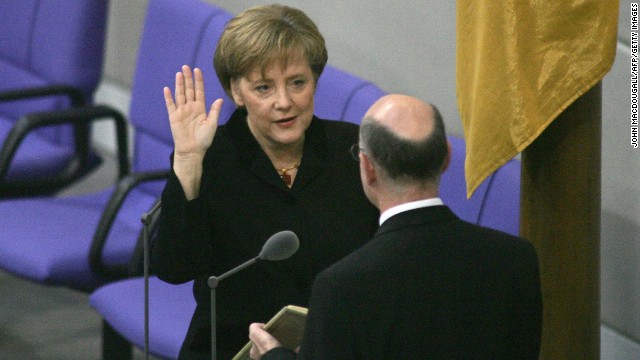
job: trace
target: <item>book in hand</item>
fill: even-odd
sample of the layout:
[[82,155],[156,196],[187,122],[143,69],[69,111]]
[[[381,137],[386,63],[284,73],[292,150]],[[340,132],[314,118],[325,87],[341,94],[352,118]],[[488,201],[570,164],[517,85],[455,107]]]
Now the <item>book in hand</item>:
[[[272,335],[285,347],[295,350],[301,345],[306,319],[308,309],[303,307],[292,305],[288,305],[283,308],[265,325],[264,329]],[[248,342],[232,360],[251,360],[250,353],[252,343]]]

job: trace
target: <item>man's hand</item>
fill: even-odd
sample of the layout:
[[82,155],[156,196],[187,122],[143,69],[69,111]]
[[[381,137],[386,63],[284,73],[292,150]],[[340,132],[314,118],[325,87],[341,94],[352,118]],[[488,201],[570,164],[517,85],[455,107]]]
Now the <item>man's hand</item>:
[[281,346],[281,343],[274,337],[264,329],[265,324],[261,323],[252,323],[249,328],[249,337],[252,342],[250,354],[251,359],[255,360],[259,360],[265,353],[274,348]]

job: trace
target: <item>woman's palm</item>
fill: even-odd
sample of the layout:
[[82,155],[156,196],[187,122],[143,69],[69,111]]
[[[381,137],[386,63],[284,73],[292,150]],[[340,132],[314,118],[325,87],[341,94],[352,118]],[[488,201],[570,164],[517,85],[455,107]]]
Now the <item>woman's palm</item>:
[[212,105],[208,114],[206,114],[203,76],[200,70],[195,68],[193,76],[189,67],[185,65],[176,75],[175,94],[175,102],[169,88],[164,87],[164,93],[175,149],[175,154],[181,156],[198,155],[202,157],[211,144],[216,132],[221,103],[221,99],[216,100]]

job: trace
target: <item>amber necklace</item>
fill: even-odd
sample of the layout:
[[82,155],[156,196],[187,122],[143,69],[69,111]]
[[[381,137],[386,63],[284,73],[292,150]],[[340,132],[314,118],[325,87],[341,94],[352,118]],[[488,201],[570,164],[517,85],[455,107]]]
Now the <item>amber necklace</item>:
[[280,177],[285,183],[287,186],[291,186],[291,182],[292,182],[290,173],[289,175],[288,172],[290,171],[299,168],[301,162],[301,158],[300,158],[297,163],[290,167],[286,168],[277,169],[277,171]]

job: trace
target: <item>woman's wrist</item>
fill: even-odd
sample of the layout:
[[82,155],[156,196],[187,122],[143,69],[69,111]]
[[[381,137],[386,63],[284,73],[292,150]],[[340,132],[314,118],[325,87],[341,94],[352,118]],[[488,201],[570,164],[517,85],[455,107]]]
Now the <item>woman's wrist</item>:
[[184,191],[187,200],[193,200],[199,196],[200,188],[200,184],[202,176],[202,159],[192,158],[187,159],[183,158],[174,158],[173,169]]

